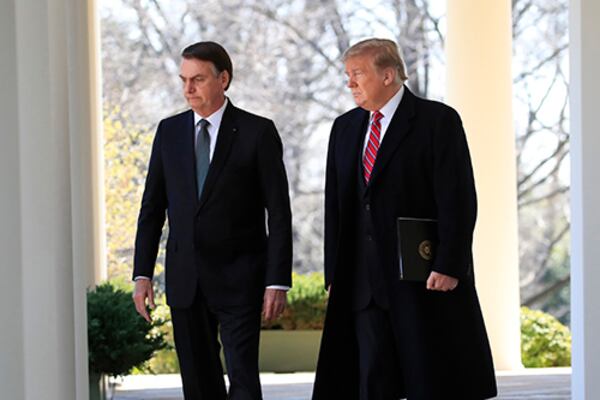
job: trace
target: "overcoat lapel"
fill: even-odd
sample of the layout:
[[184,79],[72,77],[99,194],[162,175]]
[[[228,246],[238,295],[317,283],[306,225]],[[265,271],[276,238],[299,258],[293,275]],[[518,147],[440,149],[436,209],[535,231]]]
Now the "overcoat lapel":
[[238,130],[235,121],[235,109],[229,100],[222,118],[215,149],[209,168],[200,199],[197,211],[199,211],[206,202],[209,197],[221,171],[226,162],[232,145],[236,136]]
[[388,127],[378,152],[369,183],[367,189],[377,182],[378,177],[392,158],[394,153],[407,134],[410,133],[412,126],[411,120],[415,113],[415,96],[405,87],[401,102],[397,108]]
[[363,109],[359,109],[347,128],[345,128],[337,150],[340,155],[340,164],[337,168],[341,175],[339,177],[342,194],[340,197],[342,199],[349,199],[354,198],[356,191],[356,178],[360,164],[357,160],[360,159],[369,117],[369,112]]

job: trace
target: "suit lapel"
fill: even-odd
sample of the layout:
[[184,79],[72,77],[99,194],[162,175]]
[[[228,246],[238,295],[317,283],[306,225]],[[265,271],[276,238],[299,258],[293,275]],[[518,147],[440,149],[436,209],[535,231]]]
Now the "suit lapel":
[[177,157],[182,166],[182,178],[184,179],[185,183],[184,187],[190,188],[189,193],[197,202],[197,192],[195,150],[195,136],[194,115],[192,110],[189,110],[180,121],[180,126],[176,128],[177,135],[173,135]]
[[204,205],[209,197],[214,186],[218,179],[219,174],[225,164],[232,145],[237,133],[237,127],[235,121],[235,108],[229,101],[224,112],[219,130],[215,149],[206,178],[198,206],[198,210]]
[[401,142],[411,130],[412,126],[411,120],[414,115],[415,97],[405,86],[403,97],[392,118],[386,132],[378,152],[369,183],[367,187],[370,187],[377,181],[378,177],[383,171]]

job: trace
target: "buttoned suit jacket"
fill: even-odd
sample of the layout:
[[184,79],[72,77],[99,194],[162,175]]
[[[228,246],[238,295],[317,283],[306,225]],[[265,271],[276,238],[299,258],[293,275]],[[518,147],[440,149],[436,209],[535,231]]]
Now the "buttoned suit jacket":
[[159,123],[153,144],[138,221],[134,260],[134,276],[153,276],[161,232],[167,215],[169,231],[166,247],[165,284],[168,305],[174,307],[186,307],[192,304],[199,286],[208,301],[218,305],[243,305],[260,303],[266,285],[291,285],[292,240],[291,217],[287,179],[282,158],[282,142],[272,121],[237,108],[230,101],[224,111],[214,152],[200,199],[197,194],[194,142],[195,138],[194,113],[190,110],[163,120]]

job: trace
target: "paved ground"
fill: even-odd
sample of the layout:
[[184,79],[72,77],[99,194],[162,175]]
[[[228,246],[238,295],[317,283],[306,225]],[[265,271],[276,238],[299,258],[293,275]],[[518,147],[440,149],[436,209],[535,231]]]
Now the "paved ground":
[[[499,395],[496,399],[507,400],[570,400],[570,368],[557,368],[555,369],[533,369],[507,373],[498,373]],[[181,383],[178,375],[160,375],[156,376],[134,376],[126,377],[117,388],[113,400],[182,400]],[[306,400],[310,398],[314,373],[296,373],[294,374],[261,374],[261,380],[263,387],[264,400]]]

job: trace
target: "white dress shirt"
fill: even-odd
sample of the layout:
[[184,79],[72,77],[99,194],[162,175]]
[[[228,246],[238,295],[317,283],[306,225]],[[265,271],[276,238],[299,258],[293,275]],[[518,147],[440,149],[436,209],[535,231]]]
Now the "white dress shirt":
[[[383,141],[385,134],[393,116],[401,101],[404,91],[404,86],[402,86],[396,93],[379,111],[383,116],[380,120],[381,125],[380,140],[380,146]],[[371,127],[373,112],[370,112],[369,122],[363,145],[363,157],[367,147],[369,139],[369,135]]]
[[207,120],[209,124],[207,128],[210,138],[210,142],[209,161],[212,161],[214,153],[218,135],[219,130],[224,112],[226,107],[228,103],[228,99],[226,97],[223,105],[216,111],[208,117],[203,117],[198,114],[194,112],[195,140],[195,144],[197,143],[197,139],[200,132],[200,127],[199,122],[203,119]]

